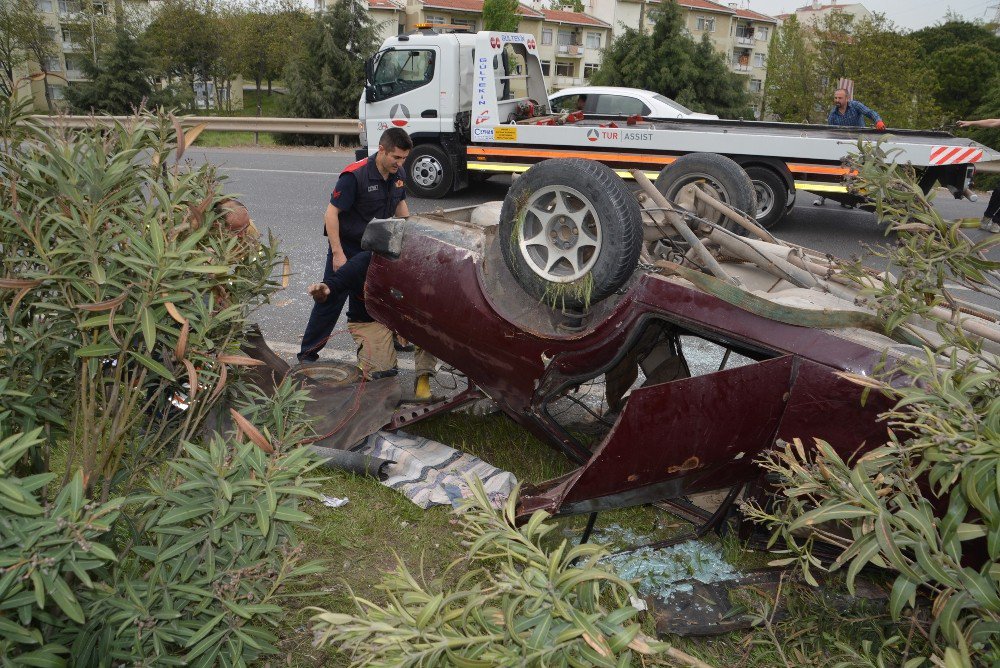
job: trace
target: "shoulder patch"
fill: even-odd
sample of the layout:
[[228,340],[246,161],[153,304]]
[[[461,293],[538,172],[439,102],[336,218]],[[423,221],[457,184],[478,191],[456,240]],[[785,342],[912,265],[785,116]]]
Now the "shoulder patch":
[[366,166],[369,160],[368,158],[364,158],[353,163],[349,165],[344,169],[342,173],[352,173]]

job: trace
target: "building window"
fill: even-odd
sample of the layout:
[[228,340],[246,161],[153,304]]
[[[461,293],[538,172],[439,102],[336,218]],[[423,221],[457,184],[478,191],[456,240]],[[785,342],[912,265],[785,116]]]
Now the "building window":
[[78,56],[66,55],[66,71],[72,75],[78,75],[83,73],[83,59]]
[[715,18],[698,17],[697,19],[696,26],[697,30],[708,32],[715,32]]
[[763,81],[759,79],[750,79],[749,84],[749,91],[752,93],[759,93],[762,91]]
[[553,33],[551,29],[546,29],[542,31],[541,40],[541,45],[552,45]]
[[543,59],[540,63],[542,72],[544,76],[550,76],[551,68],[551,62]]
[[46,72],[62,72],[62,64],[58,56],[49,56],[45,58],[44,68]]
[[765,54],[761,53],[754,53],[754,61],[753,63],[754,67],[762,68],[766,66]]
[[601,49],[601,34],[596,32],[588,32],[586,36],[586,47],[592,49]]
[[36,0],[36,6],[39,11],[45,13],[50,13],[53,11],[53,7],[52,0]]
[[769,27],[758,27],[755,32],[756,39],[759,41],[767,41],[769,34]]
[[589,79],[597,72],[599,68],[599,64],[590,63],[584,64],[584,70],[583,75],[585,79]]
[[426,18],[426,22],[432,24],[445,24],[446,22],[443,16],[428,15]]
[[476,20],[474,19],[452,18],[451,24],[457,26],[463,26],[468,28],[472,32],[476,32]]
[[46,89],[49,99],[54,100],[64,100],[64,86],[58,85],[46,84]]
[[560,30],[558,33],[558,45],[562,46],[573,45],[573,33],[569,31],[564,31]]
[[574,63],[570,62],[562,62],[556,61],[556,75],[564,77],[572,77],[574,74]]

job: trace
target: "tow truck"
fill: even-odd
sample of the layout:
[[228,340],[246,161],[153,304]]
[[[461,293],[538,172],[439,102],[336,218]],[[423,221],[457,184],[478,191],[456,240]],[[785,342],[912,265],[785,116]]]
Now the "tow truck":
[[[919,171],[925,192],[939,182],[956,198],[973,197],[969,187],[976,165],[1000,164],[1000,154],[983,145],[945,132],[896,129],[883,133],[868,129],[738,120],[694,120],[584,116],[580,113],[553,113],[547,102],[547,89],[534,35],[485,31],[469,33],[452,26],[422,25],[413,32],[388,38],[366,64],[366,83],[359,105],[362,147],[357,151],[358,160],[375,151],[382,132],[391,127],[404,127],[416,144],[405,166],[410,191],[419,197],[440,198],[496,174],[520,174],[534,164],[550,158],[584,158],[602,162],[627,179],[633,169],[641,169],[671,201],[695,184],[709,187],[717,198],[742,212],[752,212],[763,227],[773,227],[790,209],[800,189],[852,205],[863,201],[844,185],[850,171],[841,162],[858,142],[882,140],[884,149],[899,163],[910,163]],[[731,158],[750,178],[753,190],[744,193],[727,174],[717,171],[721,161],[698,159],[706,153]]]

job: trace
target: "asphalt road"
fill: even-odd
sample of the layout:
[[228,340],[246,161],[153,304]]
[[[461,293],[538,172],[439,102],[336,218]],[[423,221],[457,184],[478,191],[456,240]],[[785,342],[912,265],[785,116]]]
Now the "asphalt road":
[[[281,240],[281,250],[290,257],[293,274],[288,289],[275,296],[274,303],[263,307],[256,315],[265,336],[279,354],[293,362],[313,302],[305,293],[306,285],[321,279],[327,244],[322,234],[322,217],[339,172],[354,159],[353,152],[324,149],[191,149],[184,158],[196,162],[209,161],[219,166],[220,173],[227,178],[226,191],[237,194],[248,207],[257,226],[264,234],[268,229]],[[793,211],[773,232],[791,242],[846,258],[863,254],[865,246],[885,243],[884,228],[878,225],[873,213],[842,208],[833,202],[813,207],[814,196],[801,192]],[[509,184],[509,177],[495,177],[489,181],[442,200],[409,198],[410,212],[417,213],[444,207],[455,207],[503,199]],[[978,203],[952,199],[945,193],[935,201],[946,218],[979,217],[985,209],[987,197],[981,197]],[[353,358],[353,346],[342,318],[331,344],[331,355],[345,359]],[[412,356],[403,356],[401,366],[412,366]],[[977,239],[986,233],[970,229],[969,235]]]

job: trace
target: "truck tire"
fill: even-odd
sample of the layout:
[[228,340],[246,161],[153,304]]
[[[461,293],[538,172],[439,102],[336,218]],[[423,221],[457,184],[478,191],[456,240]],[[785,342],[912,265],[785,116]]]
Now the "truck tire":
[[711,153],[693,153],[681,157],[663,169],[655,181],[655,187],[669,200],[693,212],[699,217],[734,231],[743,229],[702,202],[695,202],[691,189],[695,184],[702,183],[709,187],[720,200],[739,211],[750,214],[757,210],[754,186],[747,174],[736,162],[722,155]]
[[786,183],[782,177],[769,168],[760,166],[751,166],[744,168],[754,187],[757,204],[756,222],[766,229],[770,229],[780,221],[786,214],[790,198]]
[[409,191],[416,196],[435,199],[445,196],[451,189],[455,175],[451,160],[439,145],[430,143],[416,145],[413,149],[405,162],[404,169],[407,179],[407,186]]
[[638,202],[623,181],[607,165],[583,159],[550,159],[534,165],[512,184],[501,209],[499,239],[504,261],[521,286],[532,296],[556,308],[583,309],[610,296],[627,281],[636,267],[642,244],[642,222]]

